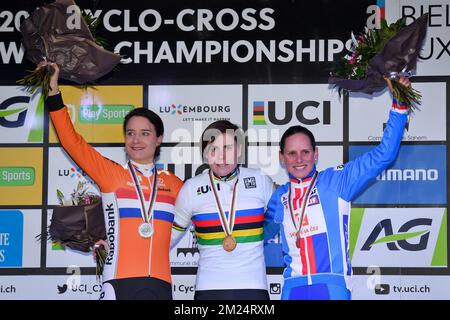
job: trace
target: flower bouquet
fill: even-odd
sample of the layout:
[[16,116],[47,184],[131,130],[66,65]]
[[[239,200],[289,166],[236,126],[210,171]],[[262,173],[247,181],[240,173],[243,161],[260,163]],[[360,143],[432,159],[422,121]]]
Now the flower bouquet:
[[[58,0],[38,8],[23,22],[20,29],[23,37],[22,41],[26,51],[26,57],[36,65],[45,59],[57,63],[60,68],[60,77],[81,84],[86,85],[108,73],[120,62],[121,56],[104,49],[107,41],[97,35],[97,29],[101,20],[90,15],[81,14],[80,10],[75,4],[73,0]],[[45,99],[50,89],[49,80],[54,71],[49,66],[31,71],[23,78],[17,81],[18,84],[25,86],[29,92],[34,93],[40,86]]]
[[351,54],[342,58],[336,70],[331,74],[328,82],[337,86],[340,94],[343,90],[364,92],[369,94],[384,89],[387,85],[385,78],[391,79],[393,96],[397,101],[407,104],[411,112],[421,104],[421,93],[411,87],[406,87],[395,81],[401,76],[410,76],[415,68],[425,35],[429,14],[425,14],[409,25],[405,27],[405,19],[400,19],[394,23],[388,25],[385,19],[381,19],[381,29],[367,29],[356,37],[352,34],[352,41]]
[[94,246],[97,241],[106,239],[106,234],[104,218],[101,199],[98,195],[87,191],[88,186],[86,182],[79,182],[75,191],[71,194],[71,198],[67,200],[61,191],[57,189],[57,196],[60,203],[60,206],[54,208],[51,223],[49,229],[49,239],[65,247],[66,246],[74,250],[85,252],[89,252],[94,249],[97,263],[96,272],[97,276],[102,275],[104,262],[106,258],[107,253],[105,248]]

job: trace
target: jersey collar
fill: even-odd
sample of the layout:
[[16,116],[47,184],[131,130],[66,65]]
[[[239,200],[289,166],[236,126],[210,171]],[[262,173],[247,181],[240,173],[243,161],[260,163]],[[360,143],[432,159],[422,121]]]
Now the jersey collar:
[[311,180],[314,174],[317,170],[315,165],[314,165],[312,170],[311,171],[307,176],[302,179],[298,179],[294,176],[292,174],[288,173],[289,177],[289,182],[299,184],[307,182]]
[[233,180],[239,173],[239,165],[240,167],[239,163],[234,170],[232,172],[225,176],[218,176],[213,172],[214,181],[215,180],[221,181],[225,182]]

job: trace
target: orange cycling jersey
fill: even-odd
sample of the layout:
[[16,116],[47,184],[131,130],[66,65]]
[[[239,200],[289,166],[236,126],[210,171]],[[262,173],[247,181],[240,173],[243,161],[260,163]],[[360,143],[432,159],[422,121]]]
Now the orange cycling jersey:
[[[107,238],[109,249],[104,268],[103,281],[137,277],[153,277],[171,283],[171,277],[169,259],[169,247],[174,216],[174,205],[177,194],[183,183],[178,177],[168,171],[158,170],[158,186],[156,200],[153,211],[153,220],[154,234],[149,238],[144,238],[139,235],[138,229],[143,220],[141,213],[141,206],[132,177],[127,167],[122,166],[104,157],[85,141],[74,129],[65,107],[50,113],[52,121],[62,145],[71,157],[95,182],[99,186],[102,196]],[[151,179],[145,176],[135,167],[145,200],[149,200],[152,186]]]

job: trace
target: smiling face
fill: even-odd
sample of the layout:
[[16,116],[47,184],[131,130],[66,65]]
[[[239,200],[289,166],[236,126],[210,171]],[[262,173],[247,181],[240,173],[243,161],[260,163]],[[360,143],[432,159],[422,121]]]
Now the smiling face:
[[163,136],[162,135],[158,137],[154,126],[147,118],[140,116],[133,116],[128,120],[125,130],[125,147],[128,157],[133,161],[142,164],[153,163],[156,148],[162,143]]
[[280,162],[285,165],[289,173],[298,179],[303,179],[310,173],[314,166],[315,162],[318,158],[318,152],[317,147],[313,149],[311,142],[308,136],[302,133],[297,133],[286,138],[285,143],[284,151],[279,153]]
[[236,141],[235,136],[228,134],[224,133],[217,136],[214,141],[208,144],[205,150],[205,155],[208,163],[211,169],[215,175],[220,176],[225,176],[229,174],[234,171],[237,166],[238,162],[238,157],[239,153]]

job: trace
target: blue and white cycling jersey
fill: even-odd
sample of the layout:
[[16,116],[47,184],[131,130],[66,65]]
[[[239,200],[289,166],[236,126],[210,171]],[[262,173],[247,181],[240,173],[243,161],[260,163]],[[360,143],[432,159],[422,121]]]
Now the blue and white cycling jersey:
[[[289,208],[289,188],[292,188],[292,203],[298,226],[299,220],[299,208],[306,190],[316,169],[314,168],[308,176],[301,180],[291,177],[289,182],[279,187],[272,195],[265,218],[265,238],[271,238],[281,225],[282,246],[285,264],[284,277],[285,282],[283,291],[289,290],[294,287],[322,283],[331,283],[351,290],[349,279],[352,273],[349,255],[349,225],[351,202],[361,192],[387,167],[395,160],[399,149],[407,116],[405,108],[397,109],[397,105],[394,100],[393,108],[390,112],[389,119],[380,144],[369,152],[356,159],[338,167],[332,168],[319,172],[302,219],[301,238],[297,247],[297,240],[296,229]],[[289,297],[289,293],[283,292],[282,298]]]

